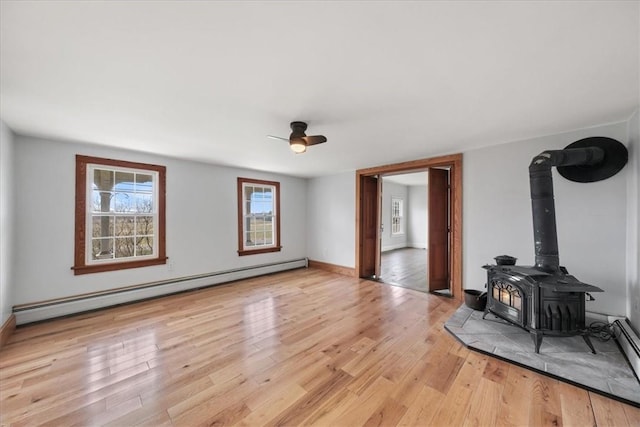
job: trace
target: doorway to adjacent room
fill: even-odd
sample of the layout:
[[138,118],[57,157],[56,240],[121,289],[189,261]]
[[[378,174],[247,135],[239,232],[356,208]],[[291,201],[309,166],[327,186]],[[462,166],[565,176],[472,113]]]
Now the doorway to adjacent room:
[[[358,170],[356,178],[356,271],[359,277],[370,278],[415,289],[448,295],[462,299],[461,252],[462,154]],[[394,176],[410,175],[418,179],[429,174],[424,188],[406,189],[393,185]],[[420,218],[420,205],[429,206],[424,208],[426,219],[423,226],[427,230],[421,231],[419,222],[410,223],[412,214],[415,220]],[[411,206],[411,191],[414,196],[414,210]],[[420,233],[424,238],[422,242],[419,237]],[[388,191],[382,191],[386,185]]]

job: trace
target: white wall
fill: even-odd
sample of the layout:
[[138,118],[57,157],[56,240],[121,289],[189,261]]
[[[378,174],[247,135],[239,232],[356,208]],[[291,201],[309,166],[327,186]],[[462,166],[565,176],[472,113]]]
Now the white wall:
[[[13,304],[22,304],[160,280],[219,271],[247,266],[302,258],[306,256],[306,180],[273,174],[217,166],[92,145],[69,143],[19,136],[15,137],[15,184],[17,210],[14,267]],[[74,276],[70,268],[73,264],[74,236],[75,154],[95,156],[164,165],[167,169],[167,254],[170,262],[166,265]],[[237,253],[237,180],[238,176],[279,181],[281,185],[281,252],[239,257]]]
[[[463,243],[464,247],[463,284],[465,288],[483,289],[487,279],[481,265],[492,262],[495,255],[506,254],[516,256],[520,265],[532,265],[534,261],[533,231],[529,188],[528,165],[534,156],[547,149],[560,149],[577,140],[592,136],[608,136],[627,144],[627,122],[614,124],[464,152],[463,189]],[[627,289],[625,285],[626,269],[627,184],[631,168],[625,167],[620,173],[604,181],[585,184],[572,182],[563,178],[553,169],[560,263],[581,281],[598,286],[606,292],[594,295],[597,300],[587,304],[588,311],[624,316],[626,309]]]
[[[384,251],[407,247],[407,235],[408,231],[407,222],[407,216],[409,201],[408,190],[407,186],[383,179],[382,186],[382,199],[381,220],[383,227],[381,235],[381,250]],[[404,219],[401,223],[401,234],[392,235],[391,214],[391,202],[393,198],[399,198],[403,200]]]
[[409,186],[408,191],[409,207],[408,205],[407,236],[407,246],[416,248],[427,249],[427,220],[428,216],[427,205],[427,186]]
[[14,135],[4,122],[0,121],[0,326],[11,316],[13,301],[14,274],[13,261],[13,247],[15,238],[14,229],[15,214],[14,203],[14,144]]
[[640,109],[635,112],[629,122],[629,153],[627,199],[628,203],[627,216],[627,296],[626,316],[630,321],[637,331],[640,331],[640,207]]
[[355,171],[340,174],[309,179],[307,190],[308,203],[307,208],[307,221],[309,225],[307,231],[307,255],[309,259],[353,268],[355,264]]
[[[355,267],[355,171],[308,180],[179,160],[97,146],[14,136],[3,125],[0,156],[2,224],[1,271],[2,320],[8,317],[11,304],[21,304],[147,282],[304,257],[319,261],[350,267]],[[171,265],[76,276],[72,274],[73,252],[75,153],[167,165],[167,246]],[[516,256],[521,264],[532,264],[534,258],[528,176],[528,166],[532,157],[545,149],[562,148],[580,138],[597,135],[609,136],[626,143],[628,134],[632,137],[631,151],[636,167],[640,164],[637,135],[640,131],[637,116],[629,123],[622,123],[469,151],[464,154],[464,287],[482,289],[486,279],[482,265],[493,261],[493,256],[504,253]],[[638,190],[632,191],[639,175],[629,166],[612,178],[597,183],[581,184],[565,180],[554,171],[560,254],[561,264],[579,279],[605,289],[588,307],[589,311],[625,315],[638,323],[638,314],[627,303],[627,295],[637,295],[638,262],[627,251],[628,245],[637,245],[640,238],[637,228]],[[283,252],[238,258],[236,251],[236,176],[281,181]],[[12,222],[6,205],[15,196],[16,216]],[[637,238],[627,240],[626,235],[635,225]],[[10,243],[8,230],[14,231],[19,238]],[[635,210],[627,208],[627,198],[635,204]],[[12,261],[7,247],[14,247]]]

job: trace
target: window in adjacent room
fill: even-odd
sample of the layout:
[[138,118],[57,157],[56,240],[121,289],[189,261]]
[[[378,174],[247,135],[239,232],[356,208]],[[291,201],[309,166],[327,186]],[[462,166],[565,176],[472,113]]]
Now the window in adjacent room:
[[238,252],[239,256],[262,253],[280,251],[280,223],[279,182],[267,181],[244,178],[237,178],[238,202],[238,237],[239,247]]
[[403,199],[394,197],[391,203],[391,221],[392,227],[391,234],[394,235],[398,234],[402,234],[403,209]]
[[166,168],[162,166],[76,155],[76,205],[74,274],[82,274],[162,264],[166,264],[165,231],[165,196]]

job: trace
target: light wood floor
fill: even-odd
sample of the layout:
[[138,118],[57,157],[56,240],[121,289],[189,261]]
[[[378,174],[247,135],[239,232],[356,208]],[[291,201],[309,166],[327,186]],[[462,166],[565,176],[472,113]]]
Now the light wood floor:
[[458,305],[451,299],[311,269],[293,271],[19,328],[0,352],[0,424],[5,425],[221,425],[418,425],[422,426],[493,425],[617,426],[640,425],[640,410],[466,349],[443,329],[443,323]]

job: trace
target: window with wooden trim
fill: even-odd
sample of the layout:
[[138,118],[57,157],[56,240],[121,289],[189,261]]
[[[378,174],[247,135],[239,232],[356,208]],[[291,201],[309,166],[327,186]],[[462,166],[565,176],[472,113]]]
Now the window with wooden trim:
[[403,222],[403,199],[393,197],[391,205],[391,221],[392,227],[391,234],[394,235],[398,234],[402,234]]
[[280,251],[280,204],[279,199],[280,187],[279,182],[258,180],[245,178],[237,178],[238,205],[238,252],[240,256],[270,252]]
[[166,264],[165,224],[165,196],[166,168],[163,166],[76,155],[76,195],[74,275]]

